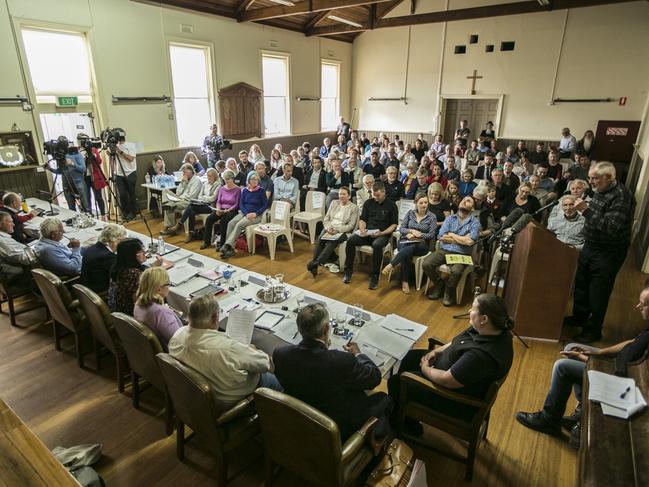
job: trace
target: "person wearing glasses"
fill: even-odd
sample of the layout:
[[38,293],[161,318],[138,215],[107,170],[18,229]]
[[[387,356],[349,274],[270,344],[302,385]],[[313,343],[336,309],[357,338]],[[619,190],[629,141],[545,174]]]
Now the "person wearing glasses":
[[168,272],[162,267],[150,267],[142,273],[137,293],[133,316],[151,330],[156,336],[165,352],[168,350],[168,342],[177,330],[181,328],[183,324],[177,313],[165,303],[170,287]]

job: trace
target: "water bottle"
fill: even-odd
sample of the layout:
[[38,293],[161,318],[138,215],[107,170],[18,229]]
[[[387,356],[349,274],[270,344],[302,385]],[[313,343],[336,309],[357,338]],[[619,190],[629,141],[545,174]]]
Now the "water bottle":
[[161,255],[165,252],[165,243],[164,239],[162,235],[159,235],[158,240],[158,254]]
[[146,184],[150,184],[151,182],[151,176],[147,173],[145,176],[145,180]]
[[267,302],[274,302],[274,292],[271,275],[267,275],[265,280],[264,295],[264,300]]

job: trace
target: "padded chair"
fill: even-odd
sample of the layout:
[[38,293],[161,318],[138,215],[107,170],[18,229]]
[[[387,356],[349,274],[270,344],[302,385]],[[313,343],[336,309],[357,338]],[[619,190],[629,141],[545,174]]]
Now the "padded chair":
[[93,348],[95,356],[96,367],[99,371],[101,367],[101,349],[98,344],[103,345],[115,358],[118,390],[121,394],[125,389],[124,381],[124,376],[127,372],[128,366],[120,341],[113,327],[112,317],[109,309],[106,303],[92,290],[80,284],[74,284],[73,289],[88,320],[93,337]]
[[245,398],[230,409],[226,409],[222,402],[217,398],[210,384],[204,376],[197,371],[183,364],[166,353],[160,353],[155,357],[159,365],[176,414],[177,455],[179,460],[184,460],[184,445],[186,441],[184,434],[185,424],[204,441],[208,448],[216,457],[218,469],[217,485],[224,486],[227,481],[227,454],[259,434],[259,426],[253,403],[252,396]]
[[48,309],[53,323],[53,330],[56,350],[61,351],[61,325],[75,336],[75,351],[79,367],[84,367],[84,354],[81,343],[81,334],[88,330],[88,321],[81,307],[78,299],[74,299],[64,282],[52,272],[40,268],[31,270],[32,274]]
[[[8,305],[8,309],[11,326],[17,326],[16,317],[19,315],[45,306],[41,299],[35,294],[31,275],[25,272],[23,275],[10,283],[3,279],[4,276],[0,276],[0,313],[5,313],[1,305],[6,302]],[[35,298],[28,303],[21,304],[18,310],[15,305],[15,301],[20,298],[24,298],[28,296]]]
[[338,427],[332,419],[305,403],[289,395],[266,388],[258,388],[254,394],[256,407],[258,411],[264,445],[266,476],[265,486],[272,486],[274,465],[278,465],[312,484],[330,487],[353,485],[359,475],[373,458],[373,454],[366,441],[366,437],[379,420],[371,418],[342,445]]
[[316,234],[316,227],[319,222],[323,222],[325,213],[325,199],[326,197],[324,193],[315,191],[309,191],[306,195],[305,207],[306,206],[305,211],[300,211],[293,214],[293,226],[297,223],[304,223],[308,225],[310,242],[313,246],[315,242]]
[[147,327],[132,317],[123,313],[115,312],[112,316],[112,322],[127,358],[131,370],[132,398],[134,408],[139,409],[140,383],[140,378],[144,379],[152,386],[163,394],[165,398],[166,424],[166,431],[169,436],[173,431],[173,410],[170,399],[160,368],[156,359],[156,355],[163,352],[163,348],[155,334]]
[[[400,377],[400,392],[397,413],[398,418],[397,425],[398,436],[408,442],[413,442],[466,465],[465,476],[466,480],[472,479],[476,451],[482,439],[486,440],[489,423],[491,409],[496,400],[499,389],[505,381],[506,377],[492,383],[483,399],[459,393],[435,384],[419,375],[405,371]],[[404,420],[406,416],[443,431],[468,443],[468,452],[466,457],[457,454],[445,448],[430,444],[425,442],[422,437],[414,437],[405,433],[403,428]],[[463,420],[429,408],[428,404],[418,402],[408,397],[409,392],[417,389],[450,400],[462,405],[472,406],[476,408],[476,412],[472,418]],[[435,345],[443,345],[443,341],[433,338],[429,338],[429,350]]]
[[254,225],[252,232],[253,234],[251,251],[254,255],[256,248],[255,235],[267,238],[271,260],[275,260],[275,254],[277,239],[281,236],[286,237],[291,253],[294,253],[293,240],[293,236],[290,221],[291,217],[290,204],[284,201],[273,201],[270,211],[270,220],[269,224],[274,225],[279,225],[279,229],[275,230],[265,229],[262,224]]

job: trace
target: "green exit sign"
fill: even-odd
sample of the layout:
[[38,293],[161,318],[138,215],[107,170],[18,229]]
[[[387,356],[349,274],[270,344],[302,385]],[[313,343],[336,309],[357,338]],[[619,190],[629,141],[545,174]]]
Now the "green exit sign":
[[59,107],[73,107],[78,106],[78,97],[76,96],[60,96],[56,97],[56,106]]

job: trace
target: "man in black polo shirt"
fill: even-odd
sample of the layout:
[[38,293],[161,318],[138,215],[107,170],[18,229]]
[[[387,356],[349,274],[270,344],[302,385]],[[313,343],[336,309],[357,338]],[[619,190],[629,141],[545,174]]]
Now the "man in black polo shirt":
[[391,166],[386,169],[386,175],[387,179],[383,186],[385,186],[386,198],[395,202],[395,203],[401,199],[405,197],[404,188],[403,184],[399,181],[398,177],[398,172],[397,168]]
[[371,174],[377,181],[385,178],[385,166],[379,162],[379,154],[377,150],[372,150],[370,154],[370,162],[366,163],[363,167],[363,172],[366,174]]
[[609,162],[600,162],[589,169],[589,180],[594,193],[592,199],[587,202],[580,198],[575,201],[575,207],[585,218],[584,232],[585,242],[579,257],[574,289],[573,316],[565,319],[564,324],[582,327],[582,333],[573,338],[578,343],[591,343],[601,339],[603,322],[606,314],[609,298],[614,286],[616,276],[625,259],[630,243],[635,203],[633,196],[626,187],[616,181],[616,171],[614,165]]
[[356,248],[363,245],[371,245],[373,249],[372,266],[369,289],[373,290],[377,288],[384,248],[398,224],[398,208],[394,202],[386,198],[384,184],[378,180],[372,187],[372,198],[364,203],[359,221],[358,232],[353,234],[347,241],[345,252],[346,256],[343,282],[347,284],[351,282]]

